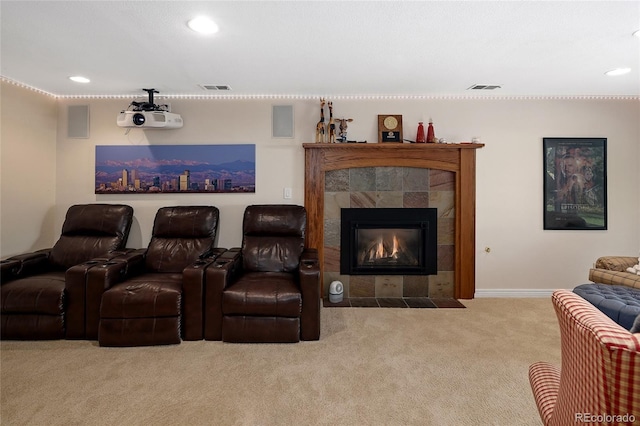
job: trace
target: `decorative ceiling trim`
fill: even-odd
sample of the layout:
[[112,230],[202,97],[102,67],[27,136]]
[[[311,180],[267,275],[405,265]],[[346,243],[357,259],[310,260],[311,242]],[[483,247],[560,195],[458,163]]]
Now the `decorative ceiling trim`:
[[[477,95],[386,95],[373,94],[355,95],[328,94],[306,95],[276,94],[164,94],[156,97],[158,99],[212,100],[316,100],[322,98],[341,100],[640,100],[640,95],[495,95],[491,94]],[[4,82],[39,93],[58,99],[128,99],[142,97],[137,94],[114,94],[60,95],[51,93],[0,75],[0,81]]]
[[60,97],[54,94],[23,83],[18,82],[9,78],[2,76],[0,76],[0,81],[6,83],[26,89],[42,94],[55,98],[56,98]]

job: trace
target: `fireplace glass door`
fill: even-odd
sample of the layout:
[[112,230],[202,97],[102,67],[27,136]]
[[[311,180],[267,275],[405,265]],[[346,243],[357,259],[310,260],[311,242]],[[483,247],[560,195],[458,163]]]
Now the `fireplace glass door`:
[[349,274],[429,275],[437,273],[437,209],[408,209],[342,209],[341,222],[341,274]]

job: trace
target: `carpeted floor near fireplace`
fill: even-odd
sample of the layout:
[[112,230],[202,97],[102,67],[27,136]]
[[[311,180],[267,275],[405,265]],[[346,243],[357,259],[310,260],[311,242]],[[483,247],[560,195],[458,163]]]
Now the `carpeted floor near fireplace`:
[[560,341],[557,321],[550,298],[479,298],[462,300],[467,309],[397,309],[321,308],[321,340],[287,344],[234,344],[211,341],[185,341],[178,345],[123,348],[100,348],[96,341],[69,340],[49,341],[0,341],[0,425],[173,426],[177,425],[262,426],[378,425],[385,426],[541,426],[528,378],[528,367],[538,360],[560,365]]
[[323,307],[360,307],[401,308],[466,308],[461,302],[452,298],[430,298],[426,297],[388,298],[362,297],[344,298],[341,302],[335,303],[330,302],[328,298],[323,299]]

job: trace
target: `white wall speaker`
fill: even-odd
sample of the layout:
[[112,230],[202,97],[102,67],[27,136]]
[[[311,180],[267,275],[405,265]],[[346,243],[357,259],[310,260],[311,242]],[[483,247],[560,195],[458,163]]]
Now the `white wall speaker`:
[[274,105],[272,108],[272,138],[294,138],[294,110],[293,105]]
[[89,138],[89,105],[70,105],[68,108],[68,138]]

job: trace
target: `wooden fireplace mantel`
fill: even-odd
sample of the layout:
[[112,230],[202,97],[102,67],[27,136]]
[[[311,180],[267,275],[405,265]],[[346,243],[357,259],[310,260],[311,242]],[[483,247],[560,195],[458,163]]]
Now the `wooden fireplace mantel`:
[[323,264],[324,228],[324,202],[325,172],[332,170],[361,167],[410,167],[434,169],[450,171],[455,173],[455,273],[454,297],[464,299],[473,299],[475,291],[475,156],[476,150],[485,144],[437,144],[369,143],[356,144],[350,143],[305,143],[305,206],[308,216],[307,233],[307,246],[318,249],[321,265]]

